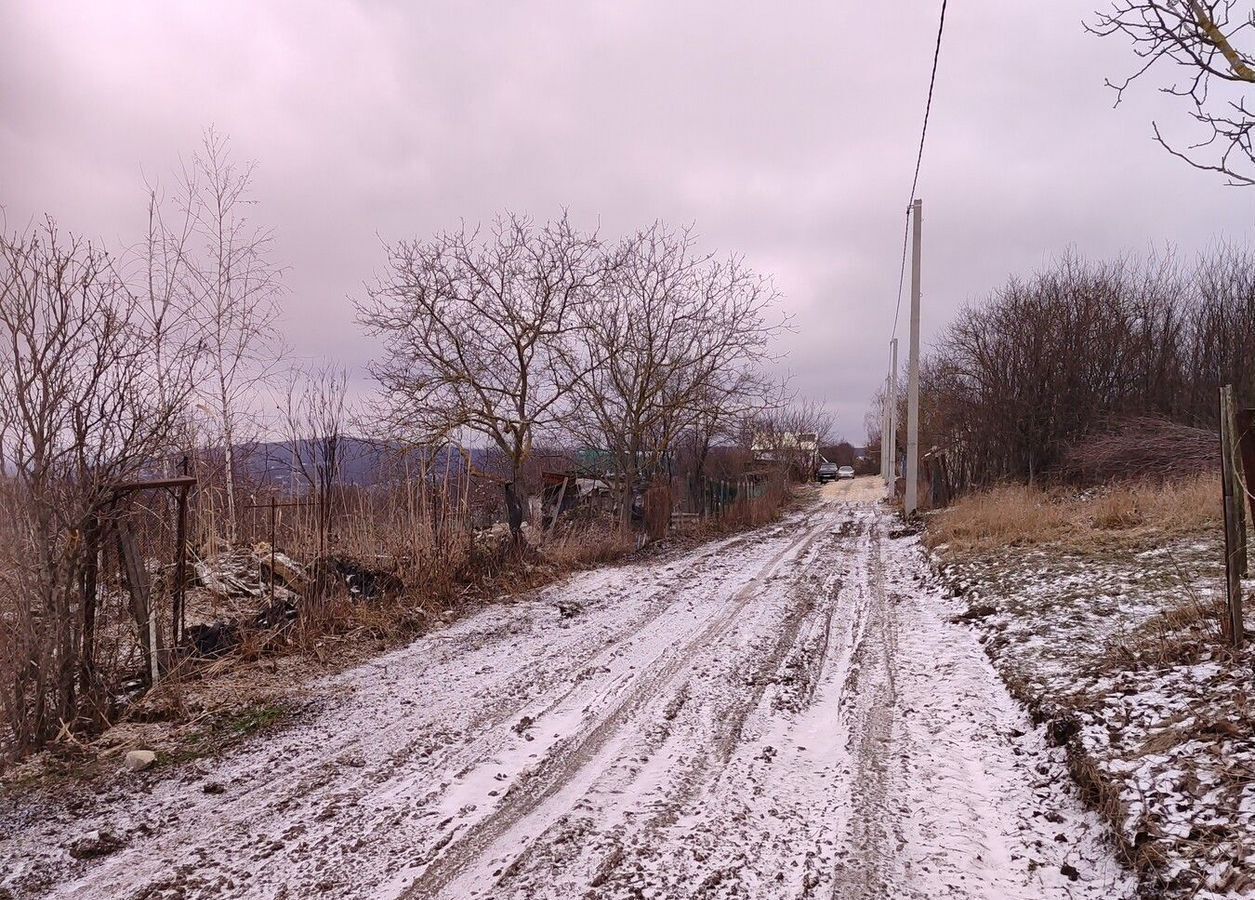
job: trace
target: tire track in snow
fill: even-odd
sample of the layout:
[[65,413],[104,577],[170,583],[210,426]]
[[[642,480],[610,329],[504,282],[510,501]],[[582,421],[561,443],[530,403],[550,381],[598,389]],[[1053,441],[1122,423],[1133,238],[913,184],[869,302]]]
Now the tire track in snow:
[[[927,584],[915,539],[887,541],[888,518],[872,508],[862,508],[844,554],[815,553],[798,588],[837,587],[835,604],[817,603],[779,657],[759,645],[749,657],[738,656],[732,633],[708,652],[730,666],[778,663],[777,673],[789,672],[792,654],[809,641],[823,660],[812,692],[803,682],[797,695],[812,702],[794,703],[783,674],[760,691],[746,688],[745,705],[712,689],[723,670],[713,666],[703,682],[690,680],[686,711],[699,699],[716,722],[732,719],[737,737],[725,761],[713,766],[714,751],[697,751],[731,729],[678,729],[659,744],[624,741],[611,773],[580,787],[578,809],[515,847],[515,866],[494,879],[488,870],[509,855],[487,854],[476,886],[470,878],[455,884],[494,897],[868,898],[872,897],[1111,898],[1124,896],[1129,888],[1090,818],[1059,783],[1067,774],[1034,734],[1015,737],[1011,725],[1031,730],[988,666],[969,632],[944,618],[942,601]],[[746,622],[744,630],[780,629],[796,609]],[[1075,883],[1060,867],[1072,862],[1080,872]],[[619,763],[635,757],[642,765],[619,773]],[[644,761],[669,746],[674,750],[667,759]],[[1054,831],[1066,831],[1069,844],[1057,843]]]
[[[230,859],[231,849],[246,846],[260,833],[282,833],[305,797],[322,797],[321,809],[305,821],[300,843],[289,851],[299,857],[319,851],[320,841],[335,837],[345,825],[336,811],[369,802],[400,771],[408,783],[427,785],[417,804],[429,804],[439,799],[442,773],[463,770],[482,762],[510,738],[521,711],[515,686],[521,684],[542,697],[543,712],[559,704],[585,684],[580,674],[601,659],[623,653],[672,609],[677,594],[703,594],[699,578],[712,565],[722,569],[721,556],[747,545],[745,534],[703,546],[679,562],[679,572],[666,572],[638,599],[645,613],[608,644],[591,642],[577,647],[575,656],[556,647],[549,658],[557,662],[546,680],[546,670],[524,657],[509,671],[500,673],[496,691],[466,725],[441,735],[441,728],[417,728],[418,736],[395,747],[378,764],[363,765],[363,748],[386,746],[414,727],[412,716],[391,715],[374,730],[334,729],[331,734],[304,735],[299,728],[278,737],[282,746],[263,745],[263,757],[252,762],[265,773],[221,798],[184,792],[181,813],[195,816],[200,808],[212,808],[211,828],[201,836],[213,856]],[[509,636],[512,609],[487,610],[492,620],[501,622],[484,629],[467,622],[427,639],[437,652],[426,664],[436,668],[483,643]],[[98,897],[103,885],[131,884],[142,890],[144,867],[126,850],[93,866],[86,878],[63,885],[60,892],[75,896]],[[144,855],[175,859],[185,851],[186,835],[173,828],[145,844]],[[374,839],[400,828],[407,813],[403,810],[380,817],[366,828],[362,839]],[[404,666],[413,648],[401,649],[365,665],[363,671],[387,672],[391,666]],[[541,592],[541,603],[550,594],[570,595],[564,583]],[[807,526],[813,513],[809,511],[789,528]],[[336,686],[357,672],[327,679],[327,685]],[[165,872],[157,878],[158,886],[170,880]],[[269,867],[263,866],[257,875],[265,879]],[[352,858],[343,862],[350,871],[356,862]]]
[[[1067,775],[1009,699],[968,630],[950,623],[946,602],[928,583],[916,539],[888,539],[889,516],[848,482],[824,489],[831,501],[786,521],[659,564],[589,572],[522,602],[487,608],[455,626],[326,683],[328,690],[353,689],[302,730],[283,733],[185,775],[147,781],[151,794],[106,798],[80,822],[60,820],[65,842],[96,826],[128,834],[130,847],[100,861],[80,863],[54,851],[45,858],[78,878],[53,891],[92,897],[469,897],[603,898],[1056,897],[1121,897],[1122,879],[1085,815],[1060,783]],[[550,606],[553,596],[585,603],[585,613],[561,624]],[[229,781],[226,796],[201,795],[196,780],[212,775]],[[18,838],[2,848],[36,855],[38,837]],[[1058,874],[1065,859],[1082,873],[1075,884]]]
[[[637,711],[660,692],[689,663],[698,650],[717,641],[762,586],[789,559],[802,556],[828,525],[826,520],[818,526],[806,527],[801,536],[773,556],[725,605],[697,635],[668,652],[635,680],[634,688],[592,726],[555,745],[545,759],[509,790],[499,807],[428,864],[400,896],[409,900],[434,897],[449,887],[452,896],[467,896],[452,889],[455,879],[482,884],[491,875],[469,871],[475,862],[490,857],[490,845],[572,782],[594,760]],[[543,811],[551,821],[536,830],[541,831],[565,810],[551,809]]]
[[[803,571],[816,561],[804,552],[795,561],[804,576],[790,586],[782,620],[775,622],[765,646],[757,646],[743,659],[724,641],[705,648],[707,658],[717,656],[737,673],[737,682],[747,690],[713,692],[711,682],[721,680],[723,672],[693,677],[682,686],[686,694],[693,689],[689,704],[702,701],[701,718],[667,730],[662,741],[627,742],[611,768],[628,770],[625,778],[603,777],[593,789],[602,796],[637,796],[633,810],[620,809],[620,815],[634,818],[631,835],[621,827],[589,827],[582,818],[573,823],[564,816],[531,842],[490,888],[492,896],[530,897],[533,887],[529,880],[538,870],[544,882],[543,866],[559,854],[556,850],[577,840],[587,847],[579,867],[591,888],[613,892],[631,878],[618,871],[620,866],[646,848],[664,844],[669,829],[703,803],[707,792],[744,741],[747,721],[762,703],[765,692],[775,690],[778,701],[786,686],[790,694],[783,704],[798,709],[810,702],[826,648],[834,609],[831,600],[839,586],[839,576],[820,577]],[[680,745],[671,757],[665,781],[642,793],[637,782],[650,780],[648,767],[631,767],[632,760],[642,762],[661,753],[669,745]],[[813,557],[833,547],[821,546],[809,555]],[[649,725],[637,730],[649,736]],[[707,888],[722,880],[715,875]],[[759,625],[756,619],[746,629]],[[666,708],[662,717],[671,718]]]

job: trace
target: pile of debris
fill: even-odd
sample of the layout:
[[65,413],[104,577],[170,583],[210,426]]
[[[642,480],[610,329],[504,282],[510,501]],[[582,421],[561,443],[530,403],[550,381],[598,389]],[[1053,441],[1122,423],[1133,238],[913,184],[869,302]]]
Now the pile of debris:
[[382,569],[373,569],[346,557],[328,557],[325,566],[321,567],[324,578],[337,580],[343,583],[347,589],[349,596],[355,600],[377,601],[389,595],[399,594],[404,588],[401,579],[393,573]]
[[307,566],[262,541],[252,546],[232,548],[216,555],[193,559],[196,583],[187,593],[188,618],[193,622],[185,629],[185,642],[195,656],[214,659],[225,655],[238,646],[245,631],[278,633],[286,630],[300,617],[302,603],[313,597],[329,595],[341,584],[351,599],[372,601],[401,590],[401,581],[391,572],[373,569],[345,557],[327,557]]
[[194,559],[194,567],[199,584],[218,597],[234,601],[245,599],[294,600],[307,588],[308,580],[305,567],[263,541],[251,547],[235,548],[206,559]]
[[1205,472],[1220,471],[1220,444],[1217,432],[1152,417],[1133,417],[1111,423],[1107,428],[1087,435],[1073,444],[1066,452],[1058,473],[1065,479],[1078,484],[1097,485],[1140,479],[1174,480]]

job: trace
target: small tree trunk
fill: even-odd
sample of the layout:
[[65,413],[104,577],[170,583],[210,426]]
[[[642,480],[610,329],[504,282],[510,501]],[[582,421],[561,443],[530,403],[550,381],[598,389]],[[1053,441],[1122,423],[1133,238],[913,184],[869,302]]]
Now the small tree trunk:
[[234,451],[231,443],[232,439],[229,431],[225,443],[225,451],[224,466],[225,472],[227,535],[228,542],[234,544],[236,537],[236,505],[234,471]]
[[224,374],[219,367],[218,379],[219,383],[218,401],[219,405],[218,412],[221,418],[224,458],[224,470],[226,499],[227,541],[233,545],[236,539],[236,505],[234,469],[234,442],[235,438],[234,417],[230,404],[230,399]]
[[98,561],[100,545],[100,527],[98,517],[92,514],[85,531],[84,562],[82,572],[82,642],[80,652],[79,692],[81,697],[93,697],[95,684],[94,661],[97,596]]
[[513,542],[516,548],[522,546],[522,534],[521,529],[524,519],[524,503],[519,491],[518,481],[514,480],[503,485],[507,515],[507,519],[510,529]]

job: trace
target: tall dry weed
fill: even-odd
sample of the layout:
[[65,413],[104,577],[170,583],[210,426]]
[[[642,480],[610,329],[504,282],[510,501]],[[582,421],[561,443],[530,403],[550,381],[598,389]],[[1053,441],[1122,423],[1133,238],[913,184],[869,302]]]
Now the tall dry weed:
[[543,549],[544,557],[560,569],[571,570],[591,568],[620,560],[636,549],[636,538],[634,533],[615,524],[593,524],[570,529],[547,543]]
[[1004,485],[964,497],[949,508],[936,514],[928,527],[928,541],[931,546],[947,545],[957,552],[1039,544],[1059,544],[1083,549],[1115,543],[1137,544],[1204,531],[1217,526],[1220,520],[1220,488],[1215,475],[1202,474],[1174,481],[1132,482],[1098,491],[1082,492],[1025,485]]

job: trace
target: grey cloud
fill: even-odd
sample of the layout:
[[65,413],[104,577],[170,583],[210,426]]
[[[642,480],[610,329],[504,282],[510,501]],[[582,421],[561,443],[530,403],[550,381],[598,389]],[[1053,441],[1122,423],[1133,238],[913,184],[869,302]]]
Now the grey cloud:
[[[277,257],[289,267],[286,327],[299,355],[339,357],[360,372],[374,349],[355,329],[350,299],[382,264],[381,241],[417,235],[512,208],[545,218],[568,206],[579,221],[613,235],[656,218],[695,223],[709,248],[738,253],[775,278],[796,326],[780,348],[801,392],[829,402],[847,436],[861,437],[865,401],[881,379],[896,290],[902,225],[936,22],[937,2],[878,4],[700,2],[578,3],[20,3],[10,0],[0,45],[0,196],[10,227],[48,211],[70,228],[114,242],[134,240],[143,228],[142,178],[170,173],[211,122],[232,137],[237,156],[257,159],[257,217],[277,228]],[[1130,70],[1127,47],[1085,36],[1079,23],[1096,0],[1027,4],[983,0],[952,5],[920,190],[925,200],[925,340],[967,299],[984,295],[1012,273],[1029,271],[1070,246],[1104,256],[1171,240],[1190,253],[1220,235],[1246,240],[1253,219],[1249,197],[1169,158],[1149,141],[1151,117],[1173,122],[1181,112],[1146,83],[1117,110],[1102,78]]]

